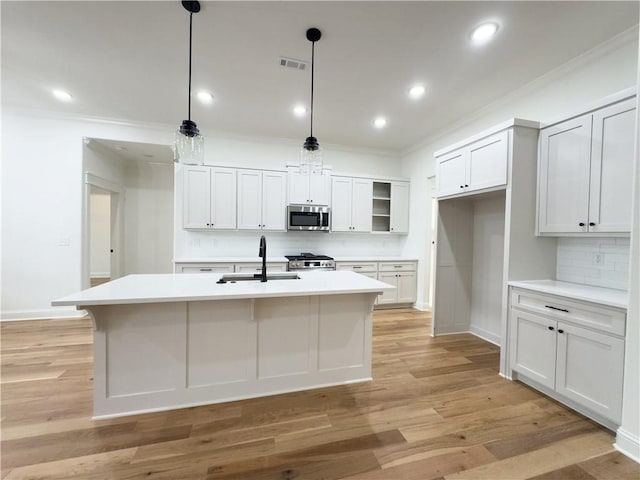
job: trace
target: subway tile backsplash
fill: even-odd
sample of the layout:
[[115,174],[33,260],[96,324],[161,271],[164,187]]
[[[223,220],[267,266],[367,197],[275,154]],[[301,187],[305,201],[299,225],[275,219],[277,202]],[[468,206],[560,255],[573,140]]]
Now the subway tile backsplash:
[[599,238],[559,238],[557,245],[557,259],[556,276],[557,280],[623,290],[628,290],[630,239],[613,237]]

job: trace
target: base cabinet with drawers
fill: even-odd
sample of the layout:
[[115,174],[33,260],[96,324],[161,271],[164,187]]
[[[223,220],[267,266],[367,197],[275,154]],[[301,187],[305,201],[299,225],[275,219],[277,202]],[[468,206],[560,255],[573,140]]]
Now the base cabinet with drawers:
[[416,301],[417,295],[417,279],[416,274],[417,264],[413,261],[392,262],[388,261],[354,262],[339,262],[336,263],[336,270],[349,270],[381,281],[396,287],[396,290],[387,291],[377,297],[376,305],[412,304]]
[[[257,262],[250,262],[234,263],[228,262],[196,263],[182,263],[176,262],[175,267],[175,273],[240,273],[261,272],[261,263]],[[267,262],[267,272],[285,272],[287,269],[287,262]]]
[[541,386],[552,396],[609,427],[619,425],[621,420],[624,350],[625,310],[512,287],[509,319],[510,339],[510,369],[516,373],[515,377],[525,382],[532,381],[534,387]]

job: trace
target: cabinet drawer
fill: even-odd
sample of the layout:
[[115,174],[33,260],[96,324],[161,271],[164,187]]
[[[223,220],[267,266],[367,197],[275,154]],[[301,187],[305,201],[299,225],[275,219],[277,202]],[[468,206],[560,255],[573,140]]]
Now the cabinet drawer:
[[379,272],[401,271],[416,271],[416,266],[415,262],[379,262],[378,267]]
[[553,318],[570,322],[611,334],[625,336],[626,313],[622,310],[591,303],[582,302],[557,296],[513,288],[511,295],[511,306],[517,308],[533,312],[541,313]]
[[[235,269],[235,273],[251,273],[260,272],[262,269],[262,263],[243,263],[241,264],[236,264]],[[270,272],[286,272],[286,263],[273,263],[267,262],[267,270]]]
[[220,263],[214,264],[204,264],[196,265],[192,264],[188,265],[176,265],[176,272],[181,273],[234,273],[234,264]]
[[353,271],[359,273],[367,272],[374,273],[378,272],[378,266],[376,262],[359,263],[353,262],[336,262],[336,270],[341,271]]

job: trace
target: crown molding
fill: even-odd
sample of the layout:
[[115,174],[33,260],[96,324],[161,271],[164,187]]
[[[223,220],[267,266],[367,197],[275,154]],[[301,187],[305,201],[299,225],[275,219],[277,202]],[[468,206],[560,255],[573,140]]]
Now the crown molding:
[[638,42],[638,24],[624,31],[604,42],[540,76],[519,88],[503,96],[498,100],[487,105],[464,117],[464,119],[454,122],[433,134],[407,148],[401,150],[400,155],[404,157],[419,150],[424,147],[486,116],[500,107],[540,89],[573,71],[586,66],[629,43]]

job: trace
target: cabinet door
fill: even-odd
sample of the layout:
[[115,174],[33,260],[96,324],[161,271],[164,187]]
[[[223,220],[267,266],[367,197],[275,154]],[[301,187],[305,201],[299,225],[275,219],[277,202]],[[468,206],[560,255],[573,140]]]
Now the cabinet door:
[[412,303],[416,301],[416,297],[417,281],[415,272],[405,272],[401,273],[398,273],[397,282],[397,303]]
[[508,153],[508,131],[503,131],[474,143],[468,147],[468,157],[465,186],[468,185],[468,191],[483,189],[507,184]]
[[282,172],[271,172],[265,171],[262,175],[262,224],[264,230],[281,231],[286,230],[286,175]]
[[185,167],[183,172],[184,176],[183,196],[183,228],[210,228],[211,218],[211,206],[210,202],[211,194],[211,169],[208,167]]
[[216,229],[236,229],[236,169],[212,169],[211,174],[211,226]]
[[332,181],[331,196],[332,194],[331,230],[337,232],[347,232],[351,231],[352,195],[352,179],[344,177],[333,177]]
[[240,170],[238,173],[238,229],[245,230],[259,230],[262,226],[262,172],[255,170]]
[[556,391],[568,398],[584,406],[598,414],[617,423],[621,421],[623,368],[624,356],[624,340],[619,338],[558,322],[558,345]]
[[388,273],[378,273],[378,280],[393,286],[397,288],[394,290],[386,291],[379,295],[377,303],[381,305],[386,304],[393,304],[397,303],[398,293],[397,295],[398,278],[396,273],[390,272]]
[[330,205],[331,176],[325,173],[320,174],[318,173],[310,173],[308,180],[308,198],[310,204],[319,205]]
[[551,320],[514,309],[510,310],[510,363],[513,370],[522,374],[550,389],[554,389],[555,385],[556,357],[556,321]]
[[361,232],[371,232],[372,228],[372,209],[373,187],[373,181],[368,179],[362,179],[354,178],[352,182],[352,225],[352,231]]
[[437,171],[437,192],[438,196],[444,196],[458,194],[465,191],[467,149],[460,149],[438,158]]
[[409,225],[409,183],[405,182],[391,182],[391,189],[390,214],[390,231],[396,233],[408,233]]
[[635,133],[636,102],[635,98],[611,106],[593,113],[593,125],[589,214],[589,231],[598,232],[631,232],[632,187]]
[[539,229],[541,233],[587,232],[589,195],[589,181],[592,115],[586,115],[541,131],[540,144],[539,201]]
[[309,196],[309,175],[296,170],[290,170],[288,174],[288,204],[308,204]]

